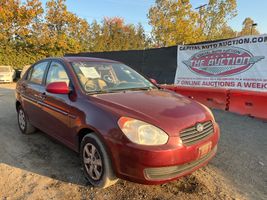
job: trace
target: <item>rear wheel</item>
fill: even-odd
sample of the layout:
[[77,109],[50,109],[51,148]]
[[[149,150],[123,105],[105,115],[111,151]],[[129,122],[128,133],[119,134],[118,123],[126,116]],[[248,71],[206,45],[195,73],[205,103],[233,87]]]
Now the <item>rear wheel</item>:
[[98,187],[105,188],[110,186],[117,182],[117,178],[114,173],[113,170],[110,159],[103,144],[102,143],[95,133],[91,133],[86,135],[83,139],[81,143],[81,147],[80,154],[82,165],[84,170],[85,176],[91,185]]
[[18,123],[20,131],[24,134],[30,134],[35,132],[36,130],[36,128],[30,124],[30,123],[24,111],[20,105],[18,108],[17,114],[18,122]]

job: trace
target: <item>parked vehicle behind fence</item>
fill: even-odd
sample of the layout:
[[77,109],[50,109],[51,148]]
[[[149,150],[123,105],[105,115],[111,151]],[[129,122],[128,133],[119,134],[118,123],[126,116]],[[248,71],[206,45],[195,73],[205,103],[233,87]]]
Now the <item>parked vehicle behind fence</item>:
[[10,66],[0,66],[0,83],[9,83],[13,82],[13,81],[15,78],[16,74],[14,69]]
[[19,127],[22,133],[27,134],[32,133],[38,128],[80,154],[81,162],[86,177],[93,186],[106,187],[116,182],[118,178],[145,184],[158,184],[177,179],[188,174],[205,165],[216,154],[220,131],[211,111],[206,107],[188,98],[168,90],[162,89],[155,84],[155,80],[151,81],[124,64],[110,60],[80,57],[65,57],[63,58],[50,58],[42,60],[31,66],[17,83],[16,92],[16,107]]

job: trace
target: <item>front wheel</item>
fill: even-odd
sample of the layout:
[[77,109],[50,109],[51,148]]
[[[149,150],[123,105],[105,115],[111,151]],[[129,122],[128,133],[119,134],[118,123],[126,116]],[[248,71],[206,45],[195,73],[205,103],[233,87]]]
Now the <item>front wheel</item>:
[[90,184],[96,187],[105,188],[110,186],[116,183],[118,179],[117,178],[114,173],[111,163],[111,161],[105,148],[103,144],[95,133],[92,133],[88,134],[82,139],[81,146],[80,154],[81,160],[85,175]]

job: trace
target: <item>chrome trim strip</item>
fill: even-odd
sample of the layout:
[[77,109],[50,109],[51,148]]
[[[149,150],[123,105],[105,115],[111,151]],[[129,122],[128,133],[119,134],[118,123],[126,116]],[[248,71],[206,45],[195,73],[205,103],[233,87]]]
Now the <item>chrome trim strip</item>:
[[46,103],[39,101],[38,103],[43,106],[47,108],[57,112],[63,115],[67,116],[68,114],[69,113],[65,111],[57,108]]

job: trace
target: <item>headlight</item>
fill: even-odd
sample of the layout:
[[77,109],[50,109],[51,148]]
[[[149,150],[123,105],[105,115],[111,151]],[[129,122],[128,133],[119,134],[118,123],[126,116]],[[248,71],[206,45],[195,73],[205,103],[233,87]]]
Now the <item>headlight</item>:
[[118,120],[118,124],[123,133],[125,134],[128,139],[134,143],[144,145],[161,145],[167,143],[168,139],[168,135],[165,132],[158,128],[152,125],[142,121],[135,119],[126,117],[122,117]]

